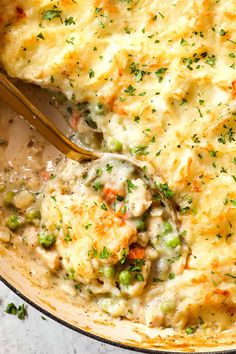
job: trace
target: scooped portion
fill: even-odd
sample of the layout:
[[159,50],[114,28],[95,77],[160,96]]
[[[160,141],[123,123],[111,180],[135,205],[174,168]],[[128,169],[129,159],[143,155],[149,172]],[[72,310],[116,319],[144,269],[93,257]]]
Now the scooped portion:
[[171,219],[160,199],[158,189],[152,190],[149,185],[149,180],[147,176],[143,177],[137,169],[126,162],[115,159],[102,158],[96,161],[81,164],[71,161],[67,161],[61,164],[53,178],[48,182],[44,190],[44,196],[42,200],[40,230],[38,237],[39,245],[48,252],[57,252],[61,265],[65,272],[65,276],[71,279],[82,288],[94,294],[103,293],[107,296],[140,296],[149,280],[151,275],[164,281],[170,273],[169,260],[180,257],[186,249],[174,223]]
[[[96,161],[79,163],[58,157],[54,164],[47,156],[44,142],[31,135],[28,141],[25,136],[23,149],[15,149],[15,138],[10,139],[4,125],[12,127],[11,136],[15,137],[15,132],[19,130],[18,126],[25,123],[17,119],[16,124],[4,118],[3,133],[1,142],[2,166],[6,166],[4,173],[0,174],[0,240],[4,247],[14,250],[24,260],[28,270],[41,286],[55,289],[55,296],[62,291],[67,293],[70,300],[77,304],[83,302],[90,308],[99,308],[115,317],[122,317],[152,326],[169,325],[184,328],[185,322],[179,320],[179,312],[182,307],[181,301],[177,297],[178,291],[177,287],[183,274],[188,254],[188,248],[185,243],[184,234],[180,234],[166,205],[166,199],[173,199],[173,192],[166,183],[156,180],[154,186],[149,177],[147,162],[141,171],[127,162],[106,156]],[[29,157],[24,163],[25,155]]]

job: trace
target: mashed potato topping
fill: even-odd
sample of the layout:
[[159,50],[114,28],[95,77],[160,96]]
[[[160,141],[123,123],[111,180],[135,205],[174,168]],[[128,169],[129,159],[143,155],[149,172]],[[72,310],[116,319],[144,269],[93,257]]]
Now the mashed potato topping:
[[[111,181],[107,174],[82,176],[84,167],[67,162],[57,177],[46,186],[40,227],[47,242],[52,241],[54,254],[51,266],[54,272],[58,265],[57,257],[62,257],[63,268],[72,270],[73,276],[86,287],[95,279],[100,284],[93,284],[92,293],[103,292],[107,295],[95,297],[100,307],[114,316],[123,316],[155,326],[186,327],[193,331],[202,326],[229,328],[234,322],[236,299],[235,281],[236,273],[236,123],[236,4],[234,0],[169,0],[164,2],[141,0],[110,0],[12,1],[2,0],[0,6],[0,62],[9,75],[64,93],[71,103],[67,106],[71,125],[84,135],[84,121],[102,137],[102,150],[122,152],[150,162],[167,183],[168,190],[177,204],[181,223],[181,237],[185,239],[180,257],[166,259],[166,245],[153,242],[153,235],[158,236],[158,211],[153,210],[143,182],[138,180],[132,181],[132,173],[123,166],[118,168],[119,177],[137,184],[138,188],[128,198],[125,206],[132,219],[137,219],[149,209],[151,218],[148,222],[149,237],[143,241],[132,220],[118,216],[113,206],[105,210],[99,207],[104,197],[103,192],[85,184],[96,179],[101,185]],[[104,280],[98,269],[102,266],[116,266],[121,259],[122,250],[131,247],[135,242],[145,248],[148,260],[140,273],[145,282],[132,279],[131,285],[124,289]],[[29,195],[13,196],[16,209],[27,208],[24,203],[34,202]],[[113,254],[110,260],[91,256],[93,249],[99,254],[105,250]],[[105,243],[102,231],[109,223],[108,238]],[[156,283],[149,276],[153,268],[157,267]],[[72,241],[65,241],[68,225]],[[136,284],[147,284],[141,291],[136,289]],[[190,251],[186,263],[185,243]],[[44,256],[52,251],[41,247]],[[155,253],[160,245],[160,256]],[[165,272],[165,279],[159,275]],[[104,170],[106,165],[97,168]]]

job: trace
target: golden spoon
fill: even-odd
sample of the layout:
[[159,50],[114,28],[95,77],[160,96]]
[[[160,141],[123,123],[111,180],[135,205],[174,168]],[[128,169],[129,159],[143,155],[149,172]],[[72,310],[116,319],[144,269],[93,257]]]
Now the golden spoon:
[[[17,113],[26,120],[48,141],[67,157],[77,161],[83,161],[101,158],[103,156],[120,159],[121,160],[130,163],[143,172],[143,163],[133,158],[120,154],[101,152],[94,151],[77,145],[67,138],[52,122],[29,101],[4,75],[0,73],[0,98],[4,101]],[[176,223],[177,219],[173,203],[167,198],[162,190],[158,188],[158,192],[164,204],[168,209],[174,222]],[[149,170],[148,175],[151,176],[151,181],[155,181],[155,177]],[[158,175],[159,182],[164,182]],[[154,183],[151,183],[153,189]]]
[[90,159],[95,159],[101,157],[102,153],[92,151],[83,148],[75,144],[71,141],[40,111],[25,97],[23,93],[18,90],[4,75],[0,73],[0,95],[1,99],[7,103],[13,110],[26,120],[48,141],[53,145],[61,152],[66,156],[74,160],[79,161]]

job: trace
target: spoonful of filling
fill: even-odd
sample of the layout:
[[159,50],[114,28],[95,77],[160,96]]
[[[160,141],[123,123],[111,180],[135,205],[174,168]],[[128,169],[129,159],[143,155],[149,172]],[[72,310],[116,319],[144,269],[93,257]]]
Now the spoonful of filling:
[[[146,210],[153,202],[157,201],[164,205],[176,233],[177,233],[177,218],[175,208],[172,200],[173,192],[169,189],[168,184],[164,182],[160,176],[156,176],[151,166],[132,157],[117,153],[112,153],[96,151],[74,143],[66,136],[40,111],[0,72],[0,88],[1,98],[16,112],[23,118],[29,122],[41,135],[67,157],[78,162],[85,162],[102,159],[114,159],[127,169],[131,169],[139,178],[136,186],[130,178],[126,182],[126,188],[129,194],[127,209],[131,211],[134,217],[140,217],[140,210]],[[99,190],[104,177],[100,176],[92,176],[90,171],[89,180],[96,180],[93,188]],[[104,194],[104,198],[116,199],[116,197],[121,199],[124,192],[115,194],[113,189]],[[148,197],[145,207],[138,198],[140,190],[144,191]],[[97,164],[101,163],[98,160]],[[135,193],[130,194],[131,191]]]

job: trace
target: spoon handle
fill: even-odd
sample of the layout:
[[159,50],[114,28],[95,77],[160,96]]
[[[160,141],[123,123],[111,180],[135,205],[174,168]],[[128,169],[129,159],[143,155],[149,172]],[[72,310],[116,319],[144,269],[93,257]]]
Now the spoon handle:
[[101,155],[100,154],[83,148],[73,143],[41,112],[2,74],[0,72],[0,98],[6,103],[17,113],[31,124],[41,135],[61,152],[66,156],[74,160],[79,161],[97,158]]

